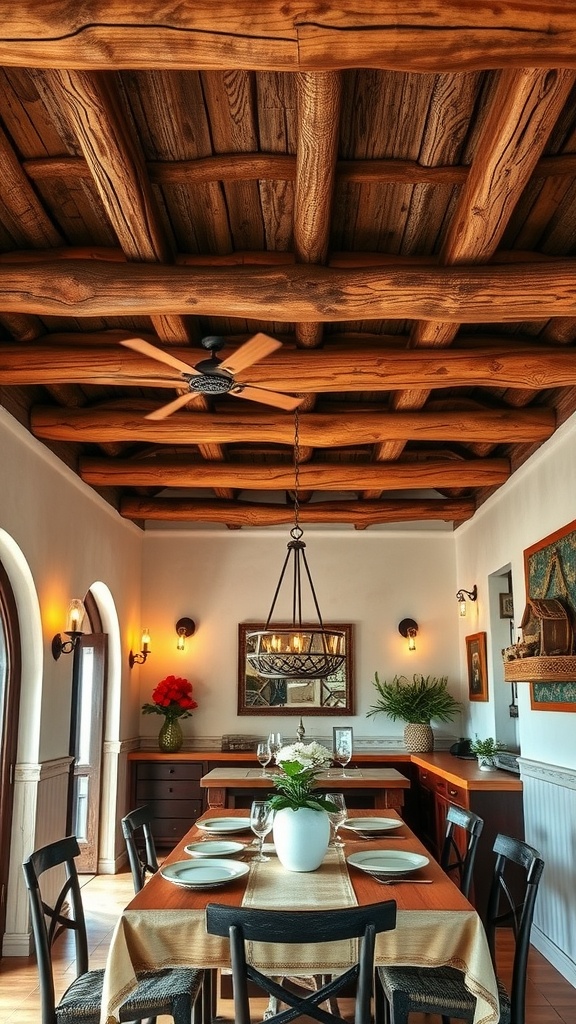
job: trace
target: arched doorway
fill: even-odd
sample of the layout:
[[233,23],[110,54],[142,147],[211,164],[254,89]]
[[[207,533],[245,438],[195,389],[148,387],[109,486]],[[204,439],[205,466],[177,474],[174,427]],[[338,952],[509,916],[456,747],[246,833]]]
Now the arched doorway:
[[8,888],[8,877],[14,791],[14,769],[16,762],[21,679],[20,635],[16,602],[9,578],[1,562],[0,564],[0,773],[0,936],[4,934],[6,921],[6,900]]

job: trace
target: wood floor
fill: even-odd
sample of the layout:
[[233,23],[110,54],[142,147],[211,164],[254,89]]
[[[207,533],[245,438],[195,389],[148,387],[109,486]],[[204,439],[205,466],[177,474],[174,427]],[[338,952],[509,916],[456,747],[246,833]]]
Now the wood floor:
[[[87,878],[82,888],[89,932],[90,964],[94,969],[105,965],[110,937],[120,911],[132,896],[132,883],[128,873],[114,876],[103,875],[95,878]],[[528,975],[526,1024],[576,1024],[576,991],[536,950],[531,950]],[[36,966],[33,958],[4,958],[0,963],[0,1024],[40,1024],[40,1002]],[[70,945],[63,945],[58,949],[57,994],[63,992],[74,976],[73,950]],[[510,945],[503,943],[498,954],[499,971],[504,981],[508,983],[510,963]],[[413,1015],[410,1024],[440,1024],[440,1017]],[[230,1002],[222,1000],[219,1010],[222,1017],[233,1020],[233,1008]],[[168,1024],[171,1018],[158,1018],[158,1024]]]

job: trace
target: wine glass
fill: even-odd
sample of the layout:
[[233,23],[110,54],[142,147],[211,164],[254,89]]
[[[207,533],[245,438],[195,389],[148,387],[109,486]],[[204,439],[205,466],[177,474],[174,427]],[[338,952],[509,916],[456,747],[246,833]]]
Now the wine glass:
[[352,751],[349,744],[344,741],[339,743],[334,753],[334,760],[342,767],[341,777],[346,778],[345,767],[350,762],[352,755]]
[[256,800],[251,804],[250,825],[252,830],[259,840],[259,844],[257,853],[253,860],[260,862],[264,862],[271,859],[264,855],[262,851],[264,837],[271,831],[273,826],[274,812],[270,803],[265,800]]
[[337,810],[328,812],[331,828],[331,839],[329,845],[331,847],[340,847],[345,846],[343,842],[338,836],[338,830],[347,817],[347,810],[344,795],[340,793],[327,792],[326,798],[337,806]]
[[267,773],[265,769],[272,759],[272,755],[268,741],[262,741],[258,743],[257,750],[257,758],[262,768],[261,777],[268,777]]
[[276,762],[277,755],[283,744],[281,732],[270,732],[268,739],[268,745],[271,753],[272,759]]

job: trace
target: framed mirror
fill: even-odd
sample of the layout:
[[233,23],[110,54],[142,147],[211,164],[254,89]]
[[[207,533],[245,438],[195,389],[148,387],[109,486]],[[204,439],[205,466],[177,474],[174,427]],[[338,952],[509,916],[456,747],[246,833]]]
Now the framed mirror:
[[[335,673],[325,679],[301,680],[269,679],[259,676],[248,662],[246,647],[246,634],[266,628],[264,623],[240,623],[238,629],[238,715],[334,715],[353,714],[354,698],[353,688],[354,672],[353,624],[325,623],[325,627],[343,632],[345,637],[345,661]],[[290,626],[286,623],[270,624],[269,629]],[[317,624],[303,624],[303,628],[319,628]]]

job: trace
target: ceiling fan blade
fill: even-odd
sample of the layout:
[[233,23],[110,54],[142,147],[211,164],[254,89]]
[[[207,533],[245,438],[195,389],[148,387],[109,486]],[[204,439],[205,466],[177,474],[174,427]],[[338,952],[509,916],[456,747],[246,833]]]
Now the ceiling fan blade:
[[290,411],[295,410],[304,400],[305,396],[297,397],[276,392],[269,391],[257,387],[237,385],[230,392],[232,395]]
[[171,402],[146,415],[145,418],[149,420],[163,420],[183,406],[192,402],[201,396],[188,392],[179,396]]
[[120,341],[120,344],[144,355],[171,366],[188,375],[198,375],[198,371],[192,366],[158,347],[142,339],[136,338],[128,338]]
[[233,354],[221,362],[220,368],[224,369],[233,375],[255,363],[282,346],[280,342],[263,333],[258,333],[245,343]]

